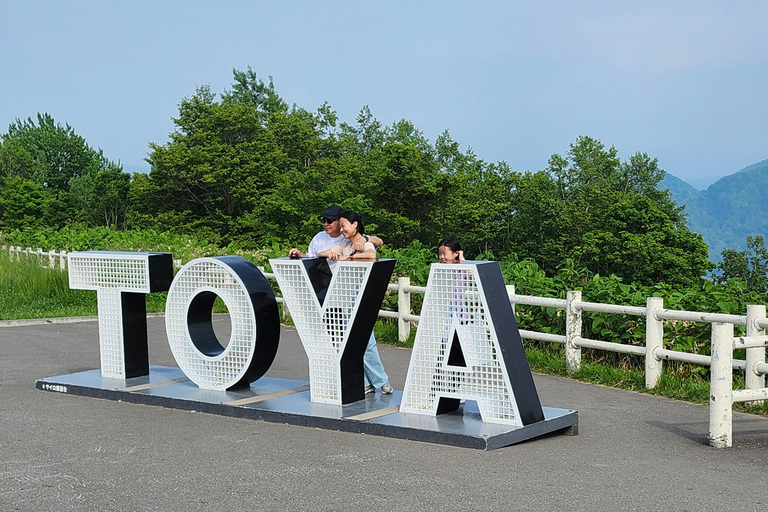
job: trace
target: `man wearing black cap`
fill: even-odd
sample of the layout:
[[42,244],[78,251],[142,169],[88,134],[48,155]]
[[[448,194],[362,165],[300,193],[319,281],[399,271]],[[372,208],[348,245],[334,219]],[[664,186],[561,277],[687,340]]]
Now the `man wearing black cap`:
[[[329,249],[345,241],[344,237],[340,230],[339,219],[344,209],[337,205],[331,205],[325,209],[319,219],[323,224],[323,230],[315,235],[309,245],[307,254],[304,254],[296,248],[292,248],[289,252],[289,256],[293,258],[304,257],[317,257],[318,253]],[[379,237],[369,235],[368,240],[378,248],[384,243]],[[328,261],[329,265],[335,265],[335,261]],[[355,249],[363,251],[363,247],[360,247]]]

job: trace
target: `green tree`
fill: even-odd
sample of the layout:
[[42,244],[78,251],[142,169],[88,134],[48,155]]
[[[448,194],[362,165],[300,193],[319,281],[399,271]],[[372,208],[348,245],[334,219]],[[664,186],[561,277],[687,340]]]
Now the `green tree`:
[[559,265],[570,256],[569,252],[575,245],[569,233],[571,218],[566,209],[559,184],[545,170],[533,173],[529,172],[512,175],[511,198],[508,212],[509,226],[510,250],[519,255],[521,259],[530,258],[534,260],[546,271],[554,273]]
[[741,279],[746,285],[746,292],[768,293],[768,252],[762,234],[754,237],[747,235],[747,249],[740,251],[728,248],[722,251],[722,261],[718,264],[715,278],[716,282],[725,283],[734,278]]
[[678,228],[685,226],[686,217],[685,208],[674,201],[671,191],[667,188],[659,190],[659,183],[666,177],[666,172],[658,167],[658,159],[649,157],[646,153],[638,153],[630,156],[628,160],[622,163],[620,168],[625,192],[634,193],[647,197],[660,207],[665,214],[670,218]]
[[[27,196],[32,201],[23,217],[32,227],[44,221],[47,225],[58,227],[75,222],[96,226],[119,222],[116,216],[104,215],[105,201],[113,202],[112,208],[127,209],[126,193],[115,195],[116,183],[124,183],[131,178],[122,171],[121,165],[105,158],[101,150],[95,150],[69,126],[56,123],[50,115],[38,113],[36,119],[17,120],[9,126],[8,132],[0,136],[0,176],[19,178],[23,181],[11,180],[5,185],[19,192],[12,195],[16,202]],[[20,212],[18,205],[6,211],[6,222],[20,223],[18,215],[8,213],[12,210]],[[116,182],[99,188],[99,184],[106,181]],[[126,191],[126,187],[122,185],[119,190]]]
[[[606,148],[599,140],[589,137],[580,137],[571,145],[567,156],[552,154],[546,174],[528,175],[516,191],[514,207],[520,220],[515,227],[518,245],[515,249],[523,257],[532,257],[548,271],[553,273],[567,257],[594,273],[616,275],[640,284],[652,284],[662,281],[674,284],[695,284],[712,267],[707,257],[707,248],[700,236],[690,232],[684,225],[684,212],[671,198],[668,191],[660,192],[656,187],[664,175],[656,160],[640,152],[622,163],[614,147]],[[536,179],[535,189],[524,182]]]
[[142,226],[155,225],[177,231],[195,232],[215,242],[225,244],[236,241],[242,245],[257,246],[267,243],[294,241],[311,221],[317,231],[317,212],[322,210],[321,202],[311,197],[322,193],[331,181],[324,173],[334,174],[339,156],[335,127],[337,120],[335,112],[325,103],[314,114],[297,106],[290,107],[277,93],[271,79],[265,84],[250,68],[246,71],[234,70],[234,84],[218,99],[208,86],[199,87],[194,96],[182,100],[169,143],[162,145],[152,143],[148,161],[152,168],[148,180],[137,180],[130,193],[136,204],[136,212],[132,214],[132,222]]
[[512,194],[516,175],[505,162],[491,164],[482,160],[469,148],[463,153],[459,151],[459,143],[453,140],[447,130],[436,139],[434,147],[439,171],[443,176],[441,184],[443,199],[436,204],[434,211],[435,221],[433,238],[426,241],[434,245],[441,238],[447,235],[458,235],[467,254],[475,255],[487,251],[497,254],[505,254],[510,248],[510,230],[514,215],[511,209]]
[[273,80],[270,76],[268,84],[260,79],[249,66],[246,71],[233,70],[234,83],[231,90],[225,91],[222,98],[225,103],[240,104],[249,106],[259,114],[261,124],[267,127],[277,115],[286,115],[289,111],[288,105],[275,90]]
[[255,207],[264,191],[272,186],[280,160],[285,157],[277,146],[272,135],[263,125],[259,113],[249,106],[241,103],[218,102],[208,86],[199,87],[194,97],[184,99],[180,104],[178,117],[174,118],[175,130],[170,136],[170,141],[164,145],[150,144],[151,151],[147,159],[151,166],[150,179],[153,185],[142,190],[153,194],[138,203],[152,209],[141,213],[154,215],[157,221],[166,229],[200,231],[216,240],[232,235],[238,218]]
[[359,189],[362,192],[368,190],[379,225],[396,246],[406,246],[411,240],[426,238],[434,221],[434,209],[442,196],[442,176],[438,174],[430,145],[420,132],[409,122],[402,120],[390,128],[380,154],[381,158],[379,165],[372,166],[367,187]]
[[[29,154],[39,168],[41,184],[45,187],[53,190],[68,190],[70,178],[85,176],[98,169],[101,163],[101,154],[90,147],[83,137],[76,134],[73,128],[67,124],[63,126],[55,122],[51,115],[37,113],[37,122],[31,118],[22,121],[18,119],[8,127],[8,131],[3,137],[4,143],[14,141]],[[24,176],[33,179],[36,176]]]
[[36,229],[45,226],[48,222],[53,201],[53,197],[39,184],[19,176],[0,176],[0,227],[8,229]]
[[630,282],[647,285],[663,282],[670,285],[687,286],[696,286],[701,278],[710,268],[706,247],[700,235],[675,227],[674,223],[652,199],[639,195],[626,195],[610,205],[601,220],[601,224],[583,235],[581,244],[575,247],[572,254],[574,259],[583,263],[590,271],[603,275],[615,274]]
[[65,194],[72,211],[79,211],[83,213],[78,220],[92,226],[110,226],[121,227],[125,226],[130,205],[128,196],[131,179],[129,175],[110,163],[106,163],[104,168],[98,170],[87,176],[70,179],[70,190]]
[[31,152],[26,149],[20,140],[16,139],[8,139],[4,141],[0,136],[0,170],[4,176],[9,177],[15,176],[38,183],[43,183],[43,170],[44,162],[39,161],[34,158]]

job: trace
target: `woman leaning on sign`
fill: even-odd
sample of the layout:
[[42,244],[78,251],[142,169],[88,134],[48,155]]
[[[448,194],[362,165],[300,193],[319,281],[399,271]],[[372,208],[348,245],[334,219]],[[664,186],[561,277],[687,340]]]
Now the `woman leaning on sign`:
[[[333,260],[343,261],[366,260],[376,260],[376,249],[374,245],[366,239],[364,225],[362,219],[358,213],[351,210],[346,210],[341,215],[339,222],[341,233],[345,237],[345,241],[329,249],[318,253],[318,257],[324,257]],[[361,245],[364,247],[363,251],[359,251],[354,248]]]

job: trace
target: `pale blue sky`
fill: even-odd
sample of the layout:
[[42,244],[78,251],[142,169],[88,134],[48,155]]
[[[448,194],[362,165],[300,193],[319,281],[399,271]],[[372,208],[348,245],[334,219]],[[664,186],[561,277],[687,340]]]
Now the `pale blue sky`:
[[250,67],[262,77],[273,76],[278,93],[287,101],[313,111],[327,99],[342,120],[351,123],[364,104],[386,125],[406,117],[432,141],[446,128],[459,143],[487,161],[506,160],[514,170],[541,170],[552,153],[564,154],[578,135],[589,135],[617,148],[622,159],[640,150],[658,158],[662,168],[700,188],[768,156],[768,1],[535,2],[331,2],[68,1],[0,0],[0,134],[15,120],[48,111],[58,122],[69,124],[110,159],[121,161],[127,171],[150,169],[144,161],[149,142],[166,143],[179,102],[205,83],[218,93],[231,85],[232,70]]

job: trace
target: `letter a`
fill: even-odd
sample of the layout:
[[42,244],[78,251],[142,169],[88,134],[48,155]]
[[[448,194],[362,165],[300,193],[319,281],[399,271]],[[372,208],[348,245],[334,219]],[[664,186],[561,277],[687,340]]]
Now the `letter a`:
[[400,408],[400,412],[435,415],[457,409],[461,399],[476,401],[484,422],[522,426],[544,420],[544,416],[516,322],[506,291],[498,262],[467,262],[462,264],[433,264],[431,268],[420,319]]

